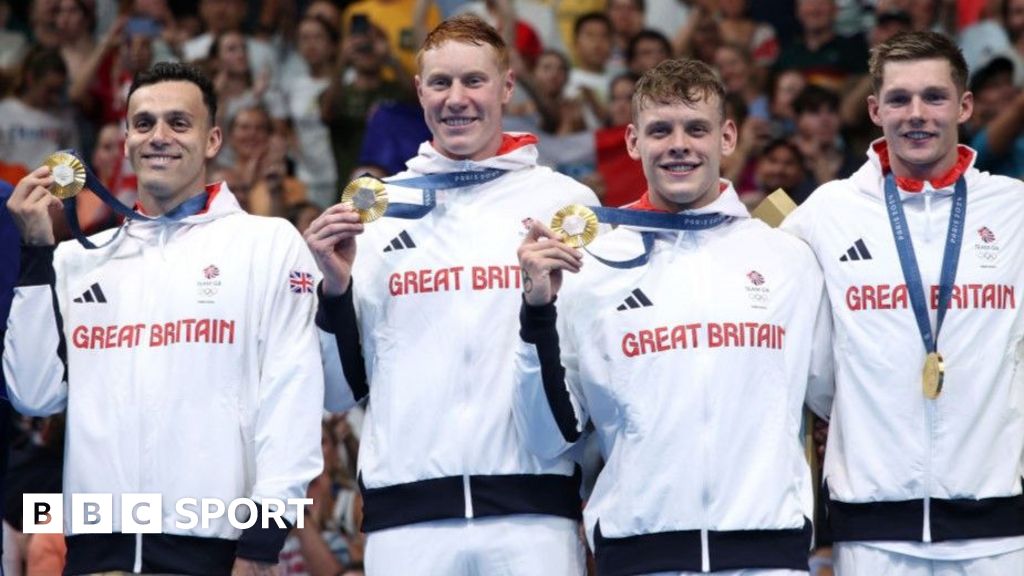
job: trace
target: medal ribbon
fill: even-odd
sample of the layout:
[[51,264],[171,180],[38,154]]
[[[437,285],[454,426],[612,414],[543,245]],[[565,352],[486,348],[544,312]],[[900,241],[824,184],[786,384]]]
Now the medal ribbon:
[[486,170],[431,174],[391,181],[386,179],[386,184],[410,188],[420,188],[423,192],[423,204],[399,203],[390,203],[384,215],[388,217],[407,219],[419,219],[424,217],[436,207],[436,189],[455,189],[485,183],[495,179],[506,173],[503,169],[490,168]]
[[[620,208],[598,207],[588,207],[597,217],[599,221],[607,224],[632,226],[646,228],[655,228],[667,230],[691,231],[704,230],[716,227],[732,218],[720,213],[712,213],[695,215],[687,214],[656,212]],[[645,230],[640,233],[644,244],[644,252],[635,258],[625,261],[613,261],[602,258],[587,250],[590,255],[603,264],[618,269],[628,269],[643,265],[648,262],[653,249],[656,232]]]
[[894,175],[890,172],[885,178],[885,198],[887,210],[901,266],[918,327],[927,353],[937,352],[937,340],[950,300],[955,280],[963,237],[963,230],[966,214],[966,184],[963,176],[959,177],[955,185],[941,269],[936,326],[933,334],[928,316],[926,295],[905,215]]
[[[68,154],[73,155],[81,161],[86,173],[84,188],[88,188],[116,213],[129,220],[151,221],[156,220],[176,221],[199,212],[205,207],[208,197],[206,192],[190,198],[162,216],[155,218],[149,217],[132,210],[115,197],[74,150],[65,150]],[[89,240],[81,229],[77,214],[77,195],[63,200],[64,211],[72,233],[81,245],[87,249],[94,249],[106,246],[116,239],[121,231],[120,226],[108,241],[98,246]]]

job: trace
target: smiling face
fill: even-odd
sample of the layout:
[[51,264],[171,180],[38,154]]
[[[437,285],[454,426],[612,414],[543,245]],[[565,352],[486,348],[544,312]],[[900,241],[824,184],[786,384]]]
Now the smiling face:
[[882,129],[888,145],[890,165],[897,176],[921,179],[934,179],[942,176],[953,166],[957,158],[958,125],[970,119],[973,108],[973,95],[969,92],[961,92],[953,80],[952,67],[946,59],[892,61],[885,63],[882,73],[882,82],[877,94],[869,96],[868,109],[872,121]]
[[737,132],[732,120],[723,120],[718,95],[706,95],[691,102],[679,100],[672,102],[647,101],[639,110],[633,123],[627,127],[626,143],[630,156],[641,161],[650,192],[650,201],[657,207],[674,212],[706,206],[719,197],[719,181],[721,157],[732,152],[736,144]]
[[129,97],[127,117],[128,127],[125,148],[125,153],[137,175],[140,200],[148,214],[161,214],[202,191],[206,182],[206,162],[217,154],[221,145],[220,128],[211,126],[211,120],[198,86],[188,81],[163,81],[140,87]]
[[502,135],[502,108],[511,98],[514,82],[511,70],[501,68],[495,48],[488,45],[477,45],[454,41],[447,41],[420,54],[420,72],[415,78],[417,93],[425,115],[426,122],[433,136],[433,144],[441,153],[450,158],[480,160],[495,155],[500,146]]

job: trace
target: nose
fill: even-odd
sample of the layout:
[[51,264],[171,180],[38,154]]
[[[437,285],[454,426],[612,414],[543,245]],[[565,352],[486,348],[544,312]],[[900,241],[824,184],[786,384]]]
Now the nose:
[[673,155],[683,156],[690,150],[690,140],[684,130],[675,130],[670,137],[670,143],[669,153]]
[[466,105],[467,88],[459,81],[456,80],[452,83],[447,96],[447,104],[451,107],[458,107],[460,108]]
[[910,107],[911,121],[923,121],[923,116],[924,106],[922,101],[920,97],[915,96],[911,100]]
[[170,140],[169,136],[170,132],[170,128],[164,121],[157,121],[154,126],[151,135],[150,141],[153,146],[162,146],[168,144]]

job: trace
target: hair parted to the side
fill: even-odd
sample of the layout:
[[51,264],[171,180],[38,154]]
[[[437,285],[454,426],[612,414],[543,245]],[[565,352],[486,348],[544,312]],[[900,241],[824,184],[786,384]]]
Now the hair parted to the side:
[[943,34],[931,31],[913,31],[899,34],[872,49],[869,64],[869,72],[872,78],[873,90],[876,95],[880,92],[883,81],[884,67],[887,62],[902,62],[940,59],[949,62],[953,81],[959,92],[963,93],[967,89],[968,67],[959,47],[954,40]]
[[635,123],[641,111],[652,104],[669,105],[676,103],[691,105],[716,97],[721,121],[725,121],[725,87],[713,69],[701,61],[692,59],[670,59],[662,62],[642,75],[636,86],[632,102],[632,115]]
[[166,81],[181,81],[193,83],[199,88],[208,111],[210,128],[215,125],[217,109],[217,97],[212,83],[199,67],[191,64],[176,62],[158,62],[146,70],[138,72],[135,76],[130,87],[127,100],[129,103],[133,93],[140,88]]
[[450,41],[479,46],[491,46],[494,50],[499,70],[503,72],[508,70],[510,65],[508,48],[498,31],[476,15],[468,14],[460,14],[443,21],[428,34],[416,57],[417,67],[421,67],[423,55],[427,51],[438,48],[445,43]]

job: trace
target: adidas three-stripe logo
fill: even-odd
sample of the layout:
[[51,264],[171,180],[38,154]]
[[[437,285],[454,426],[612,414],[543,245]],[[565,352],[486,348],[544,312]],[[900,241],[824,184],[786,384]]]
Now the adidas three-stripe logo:
[[872,257],[865,244],[863,239],[858,239],[847,251],[844,255],[839,258],[841,262],[865,260],[870,260]]
[[106,303],[107,301],[103,292],[98,283],[94,283],[79,297],[74,299],[73,302],[80,303],[90,303],[94,302],[99,303]]
[[634,309],[642,307],[649,307],[654,305],[649,298],[638,288],[632,291],[630,296],[625,299],[624,303],[619,305],[617,308],[618,311],[623,311],[629,309]]
[[399,235],[392,239],[389,245],[384,248],[383,252],[388,252],[396,250],[415,248],[416,246],[408,232],[403,230]]

